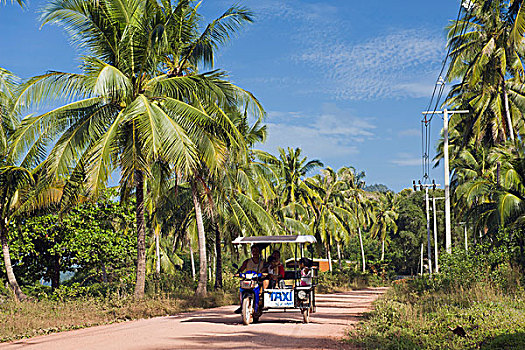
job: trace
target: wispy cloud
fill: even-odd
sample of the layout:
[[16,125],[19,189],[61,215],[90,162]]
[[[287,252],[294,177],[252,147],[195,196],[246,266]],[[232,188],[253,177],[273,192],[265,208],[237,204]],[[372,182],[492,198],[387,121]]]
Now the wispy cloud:
[[403,137],[408,137],[421,136],[421,130],[420,130],[413,128],[409,128],[411,129],[406,129],[399,132],[398,135],[398,136]]
[[274,152],[279,147],[301,147],[308,157],[324,159],[335,159],[359,153],[359,143],[375,137],[374,131],[376,127],[373,123],[373,118],[356,117],[348,111],[342,110],[331,104],[324,104],[322,113],[318,115],[305,115],[305,113],[272,111],[268,112],[268,140],[262,148],[269,151]]
[[406,153],[399,153],[396,158],[389,161],[393,164],[400,166],[421,166],[422,162],[422,161],[421,157],[416,157],[412,154]]
[[295,56],[296,61],[311,65],[316,65],[328,74],[324,84],[324,91],[334,95],[336,99],[350,100],[373,99],[377,98],[420,97],[428,95],[432,92],[432,69],[439,62],[444,43],[438,36],[424,29],[403,29],[371,39],[362,43],[341,43],[322,40],[310,44],[308,50]]
[[[293,53],[282,52],[296,64],[302,67],[311,79],[309,83],[302,83],[294,92],[305,94],[323,94],[337,100],[365,100],[383,98],[424,97],[431,95],[435,80],[435,73],[443,56],[445,41],[441,32],[433,31],[423,27],[417,28],[386,28],[377,32],[376,36],[359,41],[354,40],[363,35],[354,31],[348,18],[341,14],[337,7],[323,2],[306,3],[298,0],[266,0],[264,1],[248,1],[247,4],[261,17],[260,21],[285,20],[293,24],[291,29],[282,34],[288,36],[293,47]],[[285,79],[285,83],[293,82]]]

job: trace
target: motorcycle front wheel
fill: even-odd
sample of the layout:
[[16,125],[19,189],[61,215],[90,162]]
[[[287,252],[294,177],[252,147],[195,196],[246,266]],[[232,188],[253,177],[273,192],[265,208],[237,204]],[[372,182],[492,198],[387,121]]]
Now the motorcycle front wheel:
[[245,296],[242,301],[242,323],[245,325],[249,325],[253,320],[253,300],[252,296]]

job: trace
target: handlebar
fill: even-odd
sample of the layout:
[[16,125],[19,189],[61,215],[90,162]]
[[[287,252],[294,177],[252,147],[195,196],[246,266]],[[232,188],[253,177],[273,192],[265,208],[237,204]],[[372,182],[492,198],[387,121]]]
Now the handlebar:
[[[243,278],[254,279],[252,278],[258,277],[256,278],[264,277],[268,276],[268,273],[263,273],[252,271],[248,271],[243,273],[238,273],[234,274],[234,277]],[[247,276],[247,275],[251,275],[252,276]]]

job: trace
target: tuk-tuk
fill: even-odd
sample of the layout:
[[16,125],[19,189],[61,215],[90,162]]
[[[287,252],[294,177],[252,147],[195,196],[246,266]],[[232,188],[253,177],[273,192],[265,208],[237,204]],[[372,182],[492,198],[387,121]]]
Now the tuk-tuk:
[[298,251],[300,248],[301,261],[306,261],[303,255],[304,249],[304,245],[315,243],[316,241],[315,237],[310,235],[285,235],[281,236],[263,236],[241,237],[236,238],[232,243],[235,244],[248,244],[258,246],[261,253],[261,259],[263,259],[262,252],[271,244],[295,244],[293,270],[285,270],[285,274],[284,279],[273,288],[266,289],[261,291],[261,280],[267,275],[261,271],[248,271],[236,275],[242,279],[240,283],[240,297],[242,321],[244,325],[248,325],[252,322],[257,322],[264,311],[271,310],[280,310],[285,311],[289,309],[299,309],[302,314],[304,323],[308,323],[310,314],[316,312],[315,301],[315,282],[316,278],[315,269],[308,270],[311,274],[305,277],[304,270],[302,274],[298,267],[299,262],[298,255]]

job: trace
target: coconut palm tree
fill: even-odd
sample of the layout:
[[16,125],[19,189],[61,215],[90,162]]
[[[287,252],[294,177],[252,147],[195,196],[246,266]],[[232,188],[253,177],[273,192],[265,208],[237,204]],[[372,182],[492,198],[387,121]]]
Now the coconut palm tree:
[[22,191],[35,182],[31,172],[24,168],[13,166],[2,166],[0,169],[0,242],[2,246],[5,267],[7,274],[9,284],[15,296],[15,300],[24,300],[28,298],[22,291],[19,286],[15,275],[12,268],[9,246],[8,235],[8,230],[14,217],[15,209],[19,205]]
[[398,217],[395,205],[395,196],[393,192],[387,192],[381,195],[377,200],[373,201],[373,223],[370,229],[371,236],[375,238],[379,237],[381,241],[381,261],[384,261],[385,246],[385,242],[389,233],[396,233],[397,229],[396,221]]
[[[311,204],[311,200],[308,187],[304,182],[304,178],[307,173],[324,165],[318,160],[313,160],[307,161],[307,157],[301,157],[302,150],[298,148],[293,149],[289,147],[286,151],[279,147],[279,158],[268,153],[260,151],[255,151],[255,154],[259,161],[256,165],[260,171],[259,182],[264,192],[272,199],[273,214],[286,230],[295,232],[306,233],[311,231],[311,225],[312,221],[308,212],[308,208]],[[278,193],[277,199],[272,193]],[[274,190],[270,189],[273,186]]]
[[[21,8],[24,8],[26,5],[25,1],[21,0],[16,0],[16,1]],[[7,4],[7,0],[1,0],[0,3],[5,4],[3,5]],[[11,2],[13,5],[15,1],[13,0],[11,0]]]
[[482,141],[487,144],[500,144],[508,140],[515,140],[516,131],[523,132],[523,121],[522,114],[525,109],[525,93],[524,84],[525,74],[523,64],[525,39],[523,38],[524,20],[521,5],[522,1],[474,1],[465,18],[458,22],[452,22],[449,28],[449,42],[452,59],[450,64],[448,77],[449,81],[460,80],[451,90],[447,103],[453,107],[469,108],[472,112],[469,116],[458,116],[451,119],[461,119],[460,123],[465,124],[464,137],[475,139],[478,143]]
[[328,167],[320,171],[321,175],[316,175],[305,180],[306,185],[312,190],[311,196],[315,198],[311,207],[314,211],[315,222],[314,227],[320,238],[325,244],[329,261],[330,271],[332,267],[330,249],[331,245],[334,241],[337,245],[339,267],[342,267],[341,263],[342,259],[340,248],[341,242],[348,242],[351,230],[356,227],[355,216],[349,211],[344,198],[343,191],[347,188],[347,183],[341,179],[341,175],[344,171],[336,173],[332,168]]
[[[223,164],[228,145],[236,142],[237,132],[222,109],[223,106],[245,104],[254,111],[262,110],[252,95],[224,80],[224,74],[219,72],[198,73],[199,64],[208,68],[213,62],[213,51],[244,23],[251,20],[251,13],[244,8],[232,7],[203,31],[198,33],[199,17],[196,4],[182,0],[173,6],[170,2],[157,3],[132,0],[93,0],[80,3],[72,0],[59,0],[49,4],[43,9],[42,24],[55,23],[64,27],[71,36],[73,41],[87,53],[82,59],[82,74],[52,72],[32,78],[19,92],[14,111],[21,112],[25,106],[38,106],[40,101],[54,99],[67,100],[65,104],[48,112],[25,118],[21,126],[13,136],[13,154],[26,149],[26,156],[18,160],[23,164],[39,164],[45,154],[44,150],[53,145],[47,158],[40,166],[48,183],[58,176],[74,174],[83,179],[83,190],[95,194],[102,189],[113,171],[120,170],[121,189],[133,188],[136,195],[137,249],[137,276],[135,296],[140,299],[144,295],[146,260],[144,209],[144,183],[151,175],[151,164],[158,160],[166,162],[184,176],[191,177],[204,165],[213,172]],[[71,191],[72,185],[65,189]]]
[[[226,165],[221,172],[208,178],[205,189],[206,197],[206,210],[215,234],[215,250],[216,258],[215,289],[222,288],[222,241],[229,242],[241,234],[248,235],[255,235],[276,233],[278,225],[274,218],[262,205],[264,200],[264,194],[260,192],[256,179],[265,176],[257,171],[261,168],[254,166],[252,148],[256,143],[264,141],[266,134],[266,126],[262,125],[260,119],[251,125],[248,122],[247,115],[235,110],[230,110],[229,114],[244,140],[246,147],[231,147]],[[229,234],[228,238],[223,236]]]
[[15,89],[19,83],[19,78],[7,70],[0,68],[0,156],[1,162],[5,160],[8,147],[8,138],[15,128],[18,122],[16,115],[12,113],[12,106],[14,102]]
[[366,272],[366,259],[364,251],[361,228],[366,227],[370,223],[372,214],[370,203],[364,190],[365,184],[364,180],[365,174],[364,172],[358,172],[352,167],[346,167],[339,170],[341,181],[343,181],[347,184],[343,194],[348,207],[353,213],[357,228],[360,246],[362,261],[362,271]]

